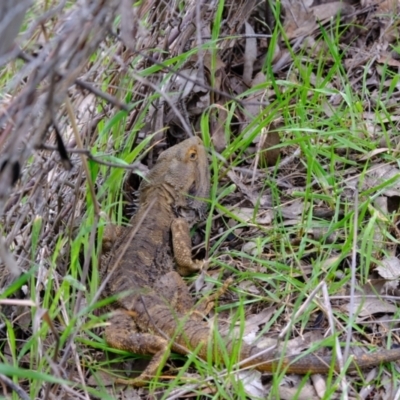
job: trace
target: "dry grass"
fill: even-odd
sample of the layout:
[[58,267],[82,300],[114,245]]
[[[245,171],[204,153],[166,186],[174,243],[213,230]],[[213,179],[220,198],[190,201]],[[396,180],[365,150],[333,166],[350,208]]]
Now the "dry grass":
[[[0,208],[2,212],[0,250],[2,265],[0,381],[5,395],[11,391],[23,398],[132,398],[149,392],[113,386],[113,374],[138,368],[127,363],[126,353],[106,358],[101,329],[103,322],[99,266],[100,244],[104,225],[111,221],[120,223],[133,212],[138,180],[154,162],[161,149],[200,131],[210,151],[213,185],[209,219],[199,228],[198,249],[211,260],[209,274],[196,296],[213,289],[213,282],[233,276],[236,282],[217,309],[219,318],[239,327],[243,336],[274,337],[285,332],[281,339],[304,337],[306,341],[288,342],[289,351],[333,345],[340,340],[383,346],[397,341],[398,217],[400,192],[398,182],[399,60],[398,3],[387,1],[378,4],[325,4],[313,9],[299,2],[282,2],[284,12],[278,20],[279,6],[268,9],[262,1],[166,2],[144,1],[133,8],[129,0],[94,0],[90,2],[37,1],[25,16],[18,43],[7,56],[0,54],[0,146]],[[149,386],[150,393],[170,399],[188,395],[198,398],[294,398],[300,394],[314,399],[316,383],[279,374],[262,380],[221,372],[195,358],[171,360],[161,378]],[[376,369],[377,380],[361,373],[345,380],[332,374],[319,381],[320,399],[357,395],[367,399],[367,386],[375,398],[394,398],[398,390],[396,370],[385,376]],[[323,297],[314,287],[325,289]],[[326,331],[331,339],[321,340]]]

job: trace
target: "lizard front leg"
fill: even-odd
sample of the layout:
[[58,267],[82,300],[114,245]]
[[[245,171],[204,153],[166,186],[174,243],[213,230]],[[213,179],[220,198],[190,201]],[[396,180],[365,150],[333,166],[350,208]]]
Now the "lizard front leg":
[[131,379],[117,379],[116,382],[131,385],[138,387],[146,385],[156,374],[158,368],[168,357],[170,353],[168,346],[168,341],[159,336],[148,333],[142,333],[138,332],[132,315],[127,310],[119,309],[112,316],[109,320],[109,324],[105,330],[105,337],[108,344],[112,347],[117,349],[124,350],[137,354],[154,355],[146,368],[138,377]]
[[103,234],[102,243],[102,250],[103,254],[110,252],[116,241],[126,232],[127,228],[127,227],[114,224],[109,224],[105,226]]
[[[189,226],[186,220],[182,218],[177,218],[171,223],[172,240],[174,256],[177,267],[177,271],[182,277],[191,274],[189,273],[197,272],[202,269],[205,261],[195,260],[192,259],[190,231]],[[214,294],[206,298],[195,307],[195,312],[202,318],[210,312],[214,305],[214,301],[218,299],[223,293],[225,293],[232,281],[231,279],[228,279],[220,289]],[[186,286],[181,278],[182,284],[176,286]]]
[[178,273],[182,276],[186,276],[192,273],[200,271],[204,265],[204,261],[196,260],[192,260],[192,254],[191,249],[192,249],[189,226],[186,220],[182,218],[177,218],[172,221],[171,227],[173,251]]

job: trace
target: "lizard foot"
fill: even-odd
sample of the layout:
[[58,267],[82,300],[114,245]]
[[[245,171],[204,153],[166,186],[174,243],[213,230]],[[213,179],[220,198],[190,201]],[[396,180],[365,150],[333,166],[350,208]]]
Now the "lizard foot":
[[143,374],[140,375],[140,376],[136,378],[128,379],[117,378],[115,381],[116,384],[120,384],[127,385],[139,388],[140,387],[146,386],[148,384],[152,377],[148,376],[144,377],[142,377]]
[[117,379],[116,383],[123,383],[138,387],[146,385],[146,382],[156,375],[160,366],[163,366],[170,354],[167,340],[157,335],[150,333],[145,333],[137,332],[135,323],[129,314],[124,310],[117,310],[109,319],[109,324],[105,330],[105,337],[108,344],[114,348],[131,352],[137,354],[152,355],[152,359],[139,377],[131,379]]
[[233,277],[229,277],[224,283],[215,293],[210,296],[207,297],[200,301],[200,303],[198,304],[193,312],[193,314],[201,316],[201,320],[202,319],[207,315],[208,315],[211,310],[214,306],[214,302],[217,300],[226,292],[233,281]]

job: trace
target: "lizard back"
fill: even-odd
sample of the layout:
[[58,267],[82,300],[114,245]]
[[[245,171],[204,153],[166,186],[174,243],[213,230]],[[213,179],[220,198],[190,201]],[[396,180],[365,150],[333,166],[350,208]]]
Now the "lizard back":
[[[193,137],[182,142],[162,152],[156,163],[140,186],[139,209],[130,222],[130,227],[126,229],[114,246],[108,265],[107,271],[110,275],[107,292],[111,295],[127,291],[131,294],[117,302],[124,307],[129,307],[133,302],[129,297],[135,296],[142,290],[152,288],[157,280],[174,269],[174,260],[171,241],[171,222],[182,214],[191,225],[202,217],[207,205],[203,200],[209,195],[209,175],[207,157],[201,138]],[[131,231],[136,228],[137,232],[131,241]]]

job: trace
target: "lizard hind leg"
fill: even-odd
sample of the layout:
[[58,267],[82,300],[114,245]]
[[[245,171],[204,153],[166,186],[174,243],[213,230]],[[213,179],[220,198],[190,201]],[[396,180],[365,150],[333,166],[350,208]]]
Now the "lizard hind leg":
[[194,302],[192,297],[186,284],[183,280],[181,276],[175,271],[170,271],[159,279],[154,285],[154,289],[160,297],[162,299],[166,302],[166,305],[170,306],[172,310],[181,314],[185,314],[191,311],[194,307]]
[[127,228],[123,226],[121,226],[114,224],[109,224],[105,226],[103,234],[102,243],[102,250],[103,254],[110,252],[112,248],[117,241],[127,230]]
[[193,312],[197,313],[204,318],[204,316],[208,315],[211,310],[214,306],[214,302],[218,300],[228,289],[231,284],[232,284],[233,280],[232,278],[228,278],[218,290],[213,294],[205,297],[198,302],[195,307],[195,311]]
[[105,337],[108,344],[114,348],[127,351],[138,354],[149,355],[154,355],[145,370],[137,377],[130,379],[117,379],[115,383],[121,383],[138,387],[146,385],[156,374],[158,368],[168,357],[170,353],[168,346],[168,342],[162,337],[148,333],[142,333],[138,332],[135,322],[129,312],[124,310],[117,310],[108,321],[109,323],[105,330]]

